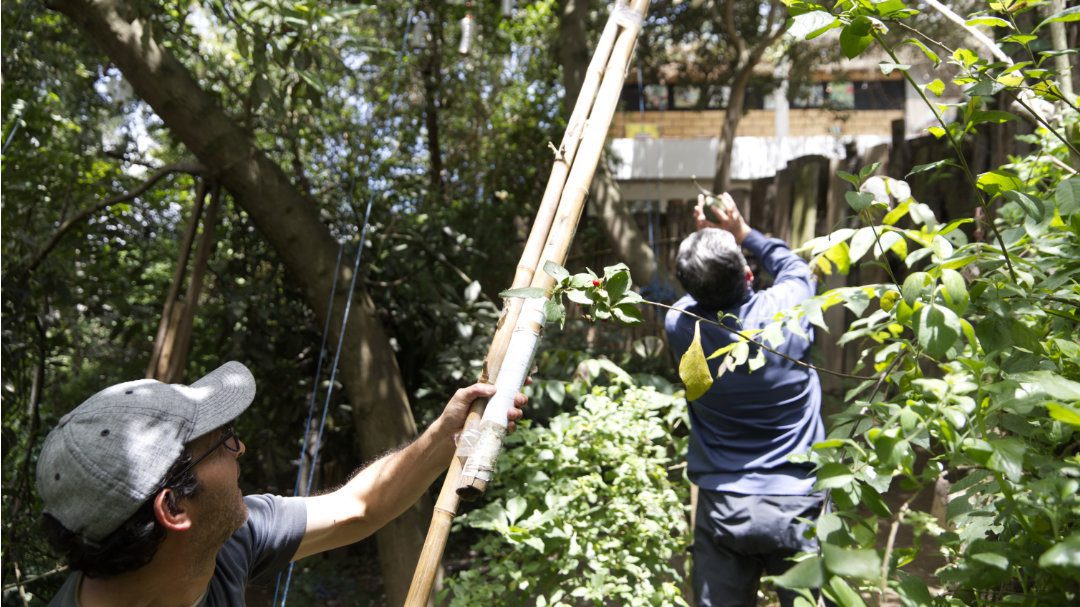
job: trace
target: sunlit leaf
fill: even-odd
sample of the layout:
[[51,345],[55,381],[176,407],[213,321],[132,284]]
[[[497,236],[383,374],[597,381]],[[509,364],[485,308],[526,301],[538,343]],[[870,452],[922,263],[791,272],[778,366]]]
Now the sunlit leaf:
[[694,337],[689,347],[680,359],[679,368],[679,375],[686,387],[686,398],[690,401],[696,400],[706,393],[713,383],[713,379],[701,345],[700,336],[700,321],[695,324]]

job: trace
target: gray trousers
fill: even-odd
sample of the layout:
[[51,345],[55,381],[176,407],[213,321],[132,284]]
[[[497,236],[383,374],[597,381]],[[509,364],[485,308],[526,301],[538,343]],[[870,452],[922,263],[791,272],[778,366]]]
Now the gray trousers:
[[[823,497],[819,495],[801,496],[740,495],[699,489],[693,548],[693,586],[697,603],[700,607],[754,607],[761,575],[780,575],[793,565],[790,558],[798,553],[817,550],[817,540],[803,537],[808,525],[796,518],[816,520],[821,510]],[[792,606],[796,593],[782,588],[776,588],[783,607]]]

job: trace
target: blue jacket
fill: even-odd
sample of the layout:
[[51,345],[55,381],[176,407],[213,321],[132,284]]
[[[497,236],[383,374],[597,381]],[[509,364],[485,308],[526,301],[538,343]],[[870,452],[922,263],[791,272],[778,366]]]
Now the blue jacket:
[[[766,364],[752,373],[745,364],[719,377],[705,395],[690,403],[691,433],[687,467],[691,481],[705,489],[748,495],[803,495],[811,493],[814,480],[810,466],[790,463],[788,456],[807,452],[814,443],[825,438],[820,412],[821,392],[817,373],[766,351]],[[775,279],[773,286],[760,292],[750,292],[742,303],[725,310],[742,321],[726,320],[728,326],[745,329],[761,328],[770,323],[777,314],[814,295],[816,285],[808,265],[782,242],[752,230],[742,244]],[[683,355],[693,340],[696,319],[671,309],[664,320],[669,342],[677,359]],[[801,322],[808,339],[784,331],[785,340],[778,350],[795,359],[808,362],[813,333],[808,321]],[[701,322],[701,341],[706,357],[734,339],[726,330]],[[714,320],[720,311],[700,305],[688,294],[673,306]],[[709,361],[714,378],[722,357]]]

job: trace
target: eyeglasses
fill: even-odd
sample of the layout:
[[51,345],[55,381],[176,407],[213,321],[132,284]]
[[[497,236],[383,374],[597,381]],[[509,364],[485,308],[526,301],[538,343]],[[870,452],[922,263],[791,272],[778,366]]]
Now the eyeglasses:
[[185,474],[202,461],[214,453],[219,447],[225,447],[230,453],[239,453],[241,449],[241,442],[231,423],[223,427],[221,439],[205,452],[199,456],[195,458],[187,465],[175,474],[169,476],[164,483],[166,486],[173,480]]

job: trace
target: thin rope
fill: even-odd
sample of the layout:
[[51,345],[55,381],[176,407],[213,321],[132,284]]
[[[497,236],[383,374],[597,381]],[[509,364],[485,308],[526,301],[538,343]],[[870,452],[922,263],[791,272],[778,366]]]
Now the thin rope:
[[[326,421],[335,383],[348,320],[355,292],[362,256],[366,241],[375,194],[374,188],[369,188],[369,192],[351,279],[342,318],[323,408],[310,462],[309,473],[303,495],[310,495],[325,429]],[[402,39],[390,94],[390,99],[396,98],[400,83],[404,56],[406,52],[410,29],[414,15],[411,3],[407,10]],[[282,589],[280,606],[285,607],[296,562],[290,562]],[[350,186],[349,205],[352,208],[351,199],[355,186],[354,180]],[[272,604],[277,604],[278,591],[276,586]],[[300,470],[298,470],[296,486],[300,485]],[[306,442],[310,424],[304,429]],[[281,574],[279,573],[277,586],[281,585]],[[329,329],[324,329],[324,342]],[[387,161],[388,156],[383,158],[382,163]],[[329,303],[332,307],[333,294]],[[327,313],[328,321],[331,315]],[[337,277],[335,273],[335,286]],[[312,393],[314,398],[315,389]]]

